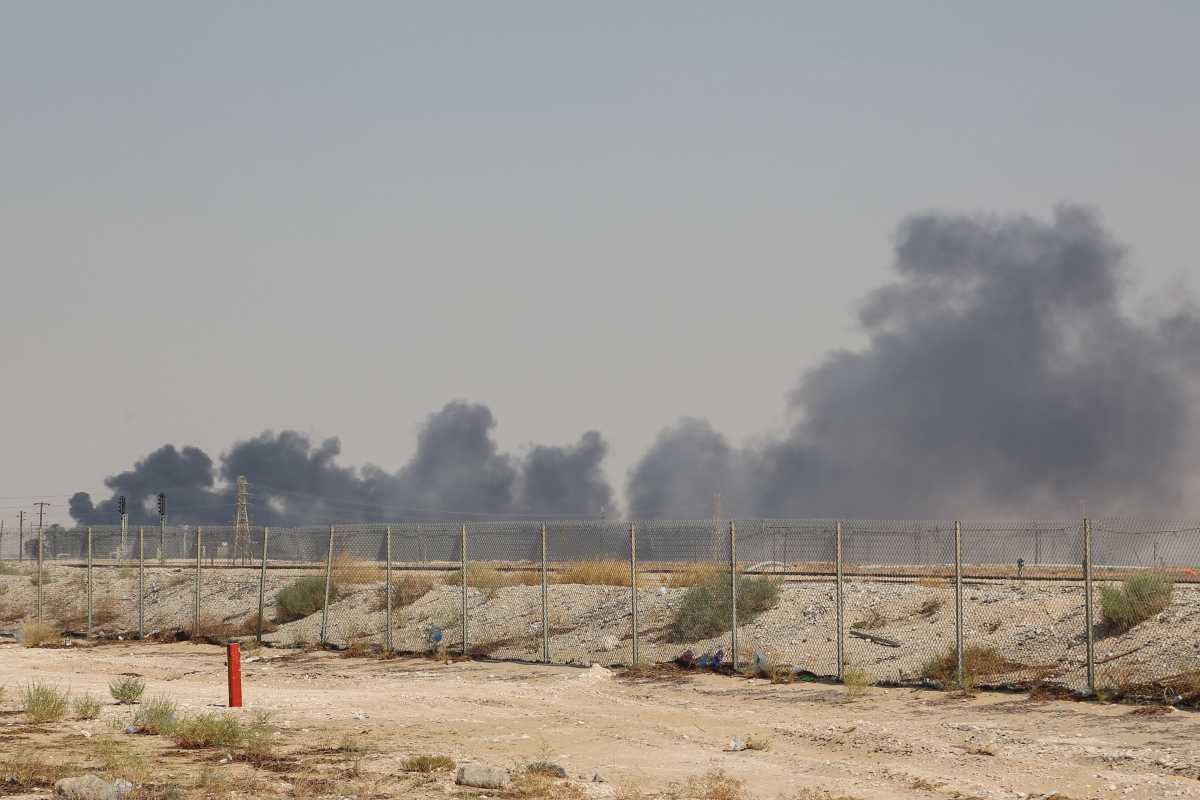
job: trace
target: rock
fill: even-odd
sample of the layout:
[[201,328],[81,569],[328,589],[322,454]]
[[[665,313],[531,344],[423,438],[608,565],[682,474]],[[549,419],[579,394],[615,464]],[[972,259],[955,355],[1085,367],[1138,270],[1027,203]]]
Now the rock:
[[747,745],[745,741],[736,738],[730,741],[727,751],[734,752],[740,752],[747,749]]
[[602,649],[605,651],[613,651],[620,645],[620,641],[614,635],[608,635],[603,638],[602,643]]
[[115,785],[95,775],[88,775],[62,779],[56,782],[54,789],[54,796],[67,800],[119,800],[122,796]]
[[118,797],[123,797],[132,792],[134,788],[134,784],[127,780],[123,779],[119,779],[114,782],[113,787],[117,791]]
[[509,782],[509,776],[506,769],[468,762],[459,766],[456,777],[456,783],[460,785],[488,789],[500,789],[506,787]]

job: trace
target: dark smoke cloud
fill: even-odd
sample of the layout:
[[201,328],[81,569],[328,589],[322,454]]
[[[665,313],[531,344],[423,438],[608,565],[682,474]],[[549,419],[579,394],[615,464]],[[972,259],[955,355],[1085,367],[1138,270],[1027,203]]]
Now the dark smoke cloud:
[[181,522],[230,524],[233,520],[236,477],[246,475],[251,485],[253,524],[294,525],[337,521],[457,518],[466,515],[529,515],[598,516],[612,511],[612,492],[600,469],[608,447],[597,432],[587,432],[577,444],[564,447],[536,446],[523,458],[499,452],[492,435],[496,422],[487,406],[454,401],[428,417],[419,433],[416,454],[395,475],[373,465],[358,469],[339,465],[340,442],[334,437],[315,445],[304,435],[295,431],[269,432],[238,442],[221,458],[218,487],[214,461],[197,448],[165,446],[135,464],[134,468],[104,481],[114,495],[95,506],[87,493],[79,492],[70,501],[70,513],[79,523],[114,521],[117,495],[126,495],[132,522],[156,522],[152,506],[159,491],[168,493],[170,519]]
[[1186,310],[1152,322],[1131,320],[1124,311],[1123,252],[1089,210],[1064,206],[1048,223],[1025,217],[993,218],[924,214],[903,223],[896,240],[896,282],[871,293],[858,315],[870,342],[861,352],[837,352],[804,376],[788,402],[797,422],[785,438],[736,452],[704,422],[689,419],[664,432],[629,475],[630,513],[636,517],[704,516],[716,490],[733,514],[772,516],[945,517],[949,515],[1072,513],[1084,499],[1090,509],[1146,514],[1180,509],[1196,452],[1189,431],[1196,379],[1200,372],[1200,318]]

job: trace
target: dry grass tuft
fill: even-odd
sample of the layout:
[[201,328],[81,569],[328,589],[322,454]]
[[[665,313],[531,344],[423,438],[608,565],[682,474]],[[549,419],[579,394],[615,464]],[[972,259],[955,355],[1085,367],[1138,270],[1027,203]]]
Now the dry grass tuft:
[[131,705],[140,701],[145,689],[145,682],[138,676],[121,676],[109,682],[109,692],[118,705]]
[[385,575],[384,569],[375,562],[356,561],[349,551],[343,549],[334,555],[332,570],[334,582],[339,585],[357,585],[383,582]]
[[963,655],[964,674],[961,683],[958,679],[957,670],[957,651],[952,644],[943,654],[928,661],[922,669],[922,676],[947,688],[955,688],[967,691],[973,688],[978,678],[1005,673],[1021,666],[1005,658],[993,647],[973,645],[967,646]]
[[944,577],[926,576],[922,576],[915,581],[916,585],[924,588],[937,589],[947,588],[948,583]]
[[178,747],[185,749],[197,749],[213,747],[233,748],[239,746],[243,738],[243,727],[237,718],[214,712],[204,712],[197,714],[183,716],[176,721],[170,731]]
[[795,674],[791,665],[779,664],[773,666],[770,672],[770,682],[773,684],[790,684],[795,682]]
[[127,747],[111,735],[102,735],[90,740],[92,757],[100,764],[103,771],[112,779],[124,779],[136,784],[144,783],[150,776],[152,771],[148,758],[134,749]]
[[698,776],[693,776],[682,784],[672,783],[666,791],[666,796],[672,800],[751,800],[746,790],[744,782],[731,776],[719,769],[715,769]]
[[400,765],[401,770],[406,772],[429,773],[455,770],[456,762],[448,756],[440,755],[421,754],[408,757]]
[[37,647],[60,646],[62,642],[62,631],[58,627],[45,623],[32,622],[25,624],[22,628],[22,640],[25,647],[33,648]]
[[632,585],[629,563],[616,560],[606,560],[602,561],[584,561],[570,563],[556,570],[553,575],[553,582],[557,584],[593,585],[627,587]]
[[671,572],[664,582],[668,588],[686,589],[712,580],[715,575],[719,572],[719,568],[713,565],[701,564],[690,564],[685,567]]
[[0,792],[7,793],[14,789],[18,792],[24,790],[47,789],[52,788],[57,781],[78,772],[78,768],[63,763],[58,759],[51,761],[44,760],[42,754],[29,750],[15,750],[4,756],[0,763]]
[[843,682],[846,688],[847,699],[856,699],[866,695],[872,685],[873,681],[866,671],[859,666],[853,665],[843,668]]
[[178,717],[176,703],[164,694],[151,699],[139,708],[133,719],[133,724],[143,733],[153,735],[169,735],[173,730]]
[[[398,609],[411,605],[433,589],[433,583],[429,578],[421,575],[406,575],[392,580],[392,597],[393,609]],[[377,592],[371,604],[371,610],[376,612],[385,611],[387,606],[387,591],[386,586],[381,586]]]
[[89,720],[99,718],[101,711],[101,704],[100,700],[91,694],[87,693],[76,697],[72,701],[72,713],[77,719],[84,720]]
[[[467,566],[466,575],[467,586],[487,593],[491,593],[500,588],[516,585],[514,578],[490,565],[471,561]],[[446,585],[456,587],[461,585],[463,575],[461,568],[445,575],[442,582]]]
[[504,797],[520,800],[585,800],[586,796],[579,788],[572,784],[543,773],[526,771],[517,775],[502,793]]
[[21,687],[19,698],[20,708],[29,723],[36,724],[60,721],[66,716],[70,699],[69,692],[41,682],[32,682]]

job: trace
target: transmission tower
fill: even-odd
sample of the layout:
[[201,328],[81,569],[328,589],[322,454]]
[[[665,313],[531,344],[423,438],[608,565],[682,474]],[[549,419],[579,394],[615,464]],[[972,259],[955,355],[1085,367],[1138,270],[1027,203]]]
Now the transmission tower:
[[242,565],[246,564],[250,543],[250,526],[248,512],[248,482],[245,476],[238,476],[237,481],[234,558],[235,563],[240,557]]

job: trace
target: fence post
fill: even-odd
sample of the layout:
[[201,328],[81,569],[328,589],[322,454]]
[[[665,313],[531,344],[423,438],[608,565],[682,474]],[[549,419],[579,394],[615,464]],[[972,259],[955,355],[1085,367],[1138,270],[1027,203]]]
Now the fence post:
[[192,636],[193,641],[197,639],[201,636],[200,616],[201,612],[201,585],[202,555],[202,528],[198,526],[196,530],[196,554],[194,600],[194,622]]
[[144,527],[139,525],[138,534],[138,585],[137,606],[138,628],[138,640],[144,640],[144,623],[145,569],[144,546]]
[[264,526],[263,533],[263,538],[262,553],[260,565],[260,573],[256,635],[256,640],[261,643],[262,639],[265,602],[265,583],[267,567],[269,528]]
[[961,547],[961,526],[959,521],[954,522],[955,577],[955,625],[956,647],[956,674],[959,687],[962,688],[964,677],[964,657],[963,614],[962,570]]
[[393,633],[393,595],[392,576],[393,540],[392,528],[389,524],[386,529],[386,546],[385,587],[386,599],[385,620],[386,628],[384,646],[386,654],[391,654],[393,647],[392,637]]
[[325,580],[320,632],[320,644],[324,647],[327,641],[328,606],[330,600],[332,577],[332,567],[334,536],[334,526],[330,525],[329,530]]
[[87,558],[86,567],[86,592],[87,614],[87,624],[85,638],[92,639],[93,621],[93,538],[91,525],[86,528],[86,554]]
[[461,595],[462,629],[462,655],[466,658],[468,651],[468,597],[467,574],[467,527],[465,523],[461,525]]
[[631,604],[632,665],[639,665],[640,659],[638,606],[637,585],[637,561],[636,524],[631,522],[629,530],[630,554]]
[[730,641],[731,651],[730,659],[735,673],[738,669],[738,647],[737,630],[738,624],[737,601],[736,535],[736,524],[732,519],[729,524],[729,551],[731,619],[731,637]]
[[541,593],[542,617],[543,663],[550,663],[550,657],[548,613],[547,581],[547,533],[546,526],[543,522],[540,533],[541,555]]
[[844,645],[844,596],[843,573],[843,530],[842,521],[837,521],[835,530],[836,542],[835,586],[836,626],[836,651],[837,663],[836,674],[839,681],[843,681],[845,660]]
[[1084,540],[1084,550],[1083,557],[1085,592],[1085,617],[1087,690],[1089,695],[1095,695],[1095,668],[1094,645],[1092,567],[1092,532],[1090,519],[1083,519]]

